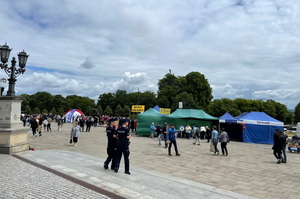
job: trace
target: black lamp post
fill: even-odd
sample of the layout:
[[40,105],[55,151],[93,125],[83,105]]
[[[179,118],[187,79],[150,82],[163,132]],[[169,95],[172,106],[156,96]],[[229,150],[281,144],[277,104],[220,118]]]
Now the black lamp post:
[[11,63],[12,63],[10,68],[7,63],[9,59],[10,51],[13,49],[10,49],[8,45],[6,43],[4,44],[6,45],[0,46],[0,56],[1,60],[0,67],[6,72],[9,77],[8,81],[9,83],[9,87],[7,92],[7,96],[15,96],[15,82],[17,81],[16,77],[17,77],[25,72],[25,68],[28,57],[29,57],[23,49],[23,51],[18,53],[19,68],[16,68],[16,64],[17,62],[15,58],[16,57],[13,57]]

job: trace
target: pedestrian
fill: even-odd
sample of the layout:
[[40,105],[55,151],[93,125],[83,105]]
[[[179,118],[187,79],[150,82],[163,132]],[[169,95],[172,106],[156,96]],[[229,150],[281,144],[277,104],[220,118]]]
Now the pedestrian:
[[198,144],[197,145],[200,145],[200,131],[198,126],[196,126],[196,130],[195,133],[196,139],[194,143],[193,143],[195,146],[198,141]]
[[42,136],[42,131],[43,121],[43,117],[42,119],[39,115],[37,118],[38,118],[38,130],[39,136]]
[[133,118],[130,123],[131,133],[133,133],[135,128],[134,126],[136,126],[134,124],[135,122]]
[[36,137],[36,133],[38,126],[38,119],[36,118],[32,118],[31,122],[30,126],[31,124],[32,134],[33,132],[33,137]]
[[213,143],[215,151],[214,150],[214,155],[219,155],[219,151],[217,146],[218,142],[218,131],[215,129],[217,129],[216,126],[213,126],[212,129],[213,130],[212,133],[211,138],[211,142]]
[[[86,132],[90,132],[90,130],[92,123],[91,119],[93,119],[89,116],[86,121]],[[104,123],[104,122],[103,121],[103,123]]]
[[190,139],[190,136],[192,129],[189,125],[190,124],[187,124],[185,130],[186,134],[186,138],[189,139]]
[[204,139],[205,134],[206,130],[207,129],[203,126],[201,126],[200,129],[200,138],[203,139]]
[[78,138],[81,131],[81,127],[79,125],[78,127],[78,122],[75,122],[74,125],[76,126],[72,127],[71,132],[71,139],[73,139],[74,146],[76,147],[78,142]]
[[108,122],[108,126],[106,129],[106,135],[108,140],[107,147],[107,154],[108,156],[105,162],[104,163],[104,168],[107,169],[110,162],[112,162],[111,165],[111,167],[112,171],[115,167],[116,146],[117,142],[117,138],[114,137],[116,129],[115,131],[115,128],[117,119],[115,118],[111,118]]
[[227,144],[229,141],[229,137],[227,133],[223,127],[221,130],[220,136],[219,134],[219,139],[221,143],[221,148],[223,157],[224,155],[228,156]]
[[129,174],[131,174],[129,170],[129,158],[130,152],[129,148],[130,140],[131,136],[128,127],[129,120],[126,119],[122,121],[121,120],[122,126],[118,128],[116,132],[114,137],[117,138],[117,153],[116,158],[115,167],[114,171],[117,173],[119,169],[121,159],[123,153],[124,158],[125,170],[125,174],[131,175]]
[[285,163],[287,162],[286,147],[286,143],[287,145],[286,140],[288,138],[287,134],[282,132],[283,131],[279,131],[279,137],[282,148],[281,150],[282,154],[282,161],[280,162]]
[[44,132],[47,132],[47,128],[48,122],[46,119],[44,120],[43,121]]
[[171,128],[168,129],[167,135],[166,138],[168,143],[169,141],[168,155],[171,156],[172,156],[171,151],[172,144],[173,144],[175,149],[176,155],[176,156],[180,156],[179,152],[178,154],[177,141],[176,143],[177,132],[175,128],[175,125],[173,124],[172,123]]
[[153,121],[150,127],[150,138],[153,138],[154,140],[154,133],[156,129]]
[[[62,121],[61,117],[58,117],[57,121],[58,127],[58,131],[61,131],[62,129],[63,122]],[[75,125],[76,121],[75,123],[74,121],[74,127]],[[78,125],[78,122],[77,123]]]
[[279,135],[280,137],[279,132],[279,131],[277,128],[276,131],[273,136],[274,142],[274,144],[272,148],[273,149],[273,153],[275,157],[277,160],[277,164],[280,164],[282,159],[281,152],[282,148],[282,144],[281,146]]
[[158,146],[162,145],[161,144],[161,141],[163,136],[162,132],[162,128],[158,122],[156,129],[157,134],[158,138]]
[[79,122],[78,120],[79,125],[84,132],[84,129],[85,121],[82,115],[80,118],[79,116]]
[[50,117],[49,116],[47,120],[48,122],[47,127],[47,131],[50,132],[52,132],[51,128],[52,118]]
[[162,131],[163,131],[163,134],[162,134],[164,138],[165,146],[166,149],[168,146],[167,140],[166,137],[169,127],[169,126],[166,122],[164,126],[164,127]]
[[206,126],[206,133],[207,143],[209,143],[210,142],[211,132],[208,126]]

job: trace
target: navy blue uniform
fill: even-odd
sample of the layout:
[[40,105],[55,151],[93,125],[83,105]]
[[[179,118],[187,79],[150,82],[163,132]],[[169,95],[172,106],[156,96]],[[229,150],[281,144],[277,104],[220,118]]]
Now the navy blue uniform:
[[112,160],[111,169],[113,169],[115,168],[115,164],[116,148],[117,139],[112,136],[114,135],[116,130],[115,129],[114,127],[107,127],[106,131],[108,140],[107,149],[107,154],[108,156],[105,162],[104,163],[104,167],[107,168],[108,168],[108,165]]
[[117,148],[117,154],[115,167],[118,169],[119,167],[122,156],[123,153],[125,165],[125,172],[129,172],[129,153],[130,155],[129,146],[129,139],[126,137],[130,135],[129,128],[125,127],[120,127],[116,132],[117,137],[118,135]]

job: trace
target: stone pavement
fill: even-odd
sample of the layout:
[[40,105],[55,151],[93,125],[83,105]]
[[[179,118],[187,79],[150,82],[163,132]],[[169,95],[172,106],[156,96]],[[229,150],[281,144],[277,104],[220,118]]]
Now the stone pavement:
[[49,172],[26,163],[13,157],[8,155],[4,155],[0,154],[0,199],[27,199],[40,198],[47,199],[58,198],[62,199],[77,198],[100,199],[108,199],[108,197],[69,181]]
[[[209,144],[202,141],[201,146],[193,145],[191,140],[178,138],[178,142],[179,152],[183,155],[179,157],[173,156],[171,157],[167,156],[167,150],[157,144],[157,139],[151,139],[147,137],[132,137],[130,148],[131,152],[130,156],[131,166],[149,170],[153,172],[157,172],[182,179],[185,179],[200,183],[259,198],[298,198],[298,187],[300,187],[300,181],[298,177],[300,161],[300,154],[288,153],[288,163],[278,165],[272,153],[271,145],[254,144],[231,142],[228,144],[229,156],[214,156],[209,150]],[[84,132],[80,134],[78,147],[70,146],[69,142],[70,130],[70,124],[65,124],[61,133],[55,130],[51,133],[44,133],[42,137],[29,137],[29,141],[32,147],[36,150],[59,150],[76,152],[89,155],[100,158],[106,158],[106,144],[105,129],[101,127],[92,128],[90,133]],[[136,171],[132,171],[133,177]]]
[[[103,166],[104,159],[78,153],[67,151],[61,151],[45,150],[43,151],[30,151],[19,153],[17,155],[29,160],[43,165],[47,167],[94,185],[101,188],[124,197],[124,198],[145,199],[169,199],[196,198],[217,199],[250,198],[250,197],[222,189],[206,185],[181,178],[173,177],[169,175],[151,171],[135,167],[131,167],[132,175],[126,175],[121,168],[118,174],[111,170],[104,170],[102,166]],[[90,197],[87,192],[87,198],[92,198],[92,196]]]

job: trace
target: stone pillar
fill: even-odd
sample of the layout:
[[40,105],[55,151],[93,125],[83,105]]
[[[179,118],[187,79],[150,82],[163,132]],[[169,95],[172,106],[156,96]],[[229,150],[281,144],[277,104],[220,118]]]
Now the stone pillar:
[[28,131],[26,127],[25,129],[21,120],[20,122],[21,110],[21,106],[22,98],[15,96],[2,96],[0,99],[0,154],[9,154],[11,155],[18,152],[29,150],[29,144],[27,139],[28,135]]

